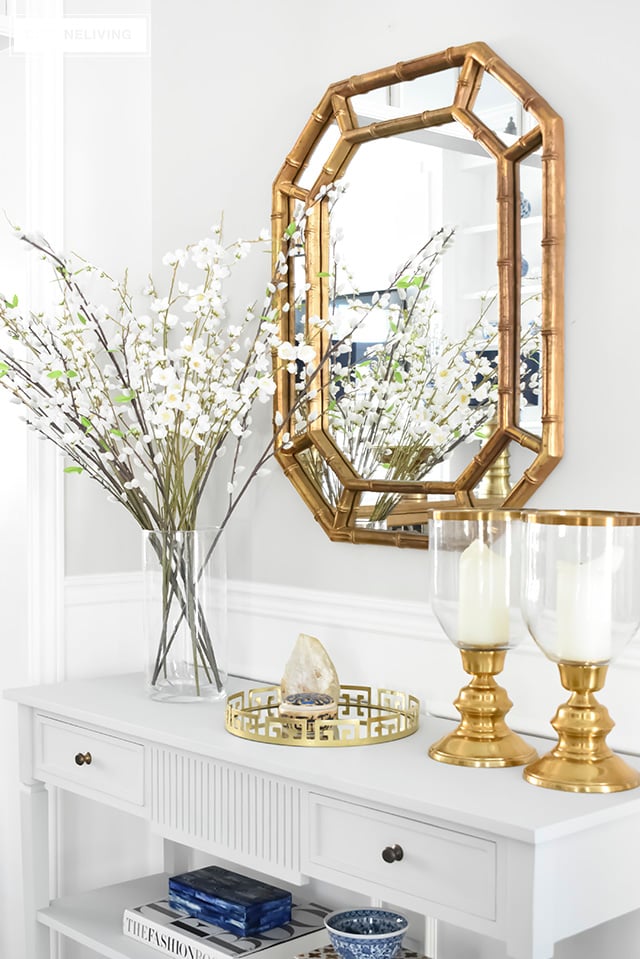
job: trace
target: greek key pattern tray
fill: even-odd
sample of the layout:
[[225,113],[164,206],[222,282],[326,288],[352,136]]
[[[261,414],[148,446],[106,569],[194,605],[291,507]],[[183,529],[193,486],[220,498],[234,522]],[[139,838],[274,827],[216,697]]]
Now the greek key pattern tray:
[[282,745],[316,747],[342,747],[372,744],[404,738],[417,730],[419,722],[419,700],[410,694],[381,688],[375,690],[367,686],[341,685],[337,718],[308,719],[301,717],[281,716],[279,712],[280,686],[268,686],[230,694],[227,700],[225,719],[226,730],[242,738]]

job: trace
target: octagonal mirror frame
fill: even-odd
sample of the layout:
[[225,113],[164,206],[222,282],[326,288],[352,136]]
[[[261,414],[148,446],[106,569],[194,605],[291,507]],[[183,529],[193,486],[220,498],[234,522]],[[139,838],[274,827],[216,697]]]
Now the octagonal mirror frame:
[[[503,495],[493,495],[491,507],[522,507],[559,461],[563,452],[563,395],[564,167],[563,120],[535,90],[484,43],[472,43],[333,83],[326,91],[278,173],[273,188],[274,265],[282,251],[291,256],[289,239],[296,206],[308,209],[304,239],[306,283],[306,317],[325,317],[329,306],[329,215],[325,191],[342,177],[361,143],[458,121],[496,163],[497,269],[497,400],[491,433],[477,453],[454,480],[397,481],[361,477],[336,443],[329,429],[327,401],[331,370],[327,361],[318,370],[304,428],[290,432],[282,427],[296,401],[296,374],[284,371],[279,375],[274,406],[275,454],[285,473],[331,540],[427,548],[426,522],[432,509],[451,506],[472,508],[480,504],[476,491],[481,480],[493,471],[509,444],[520,444],[534,459]],[[540,437],[528,431],[520,424],[520,162],[535,152],[541,153],[542,179],[541,224],[541,303],[540,328],[541,420]],[[459,70],[453,103],[417,114],[359,125],[351,97],[453,68]],[[484,76],[498,80],[536,123],[532,128],[508,145],[473,112]],[[381,529],[359,523],[358,510],[364,493],[393,493],[410,502],[411,526]],[[292,341],[296,336],[293,269],[281,275],[280,304],[281,338]],[[300,186],[300,177],[330,123],[336,124],[339,137],[324,158],[318,175],[309,189]],[[332,506],[302,464],[310,454],[338,479],[342,492]],[[315,348],[318,360],[331,349],[321,322],[305,330],[305,340]]]

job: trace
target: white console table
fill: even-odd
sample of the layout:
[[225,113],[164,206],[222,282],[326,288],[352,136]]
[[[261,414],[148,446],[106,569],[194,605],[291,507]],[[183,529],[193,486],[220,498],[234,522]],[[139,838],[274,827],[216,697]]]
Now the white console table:
[[[427,757],[427,747],[452,724],[427,717],[416,734],[399,742],[341,749],[298,748],[244,741],[225,732],[223,704],[162,705],[146,697],[142,677],[127,675],[11,690],[5,695],[19,703],[23,846],[28,959],[49,957],[49,928],[62,933],[113,959],[152,959],[160,954],[121,935],[122,908],[156,898],[165,891],[165,876],[143,877],[121,885],[49,902],[47,783],[144,818],[164,838],[296,884],[312,876],[345,889],[345,906],[354,891],[502,940],[511,959],[552,959],[555,942],[640,907],[637,865],[640,858],[640,789],[607,796],[575,795],[526,785],[519,769],[468,769],[436,763]],[[385,862],[382,850],[399,845],[405,853],[400,861]],[[78,765],[76,757],[89,753],[92,761]],[[230,682],[232,691],[250,685]]]

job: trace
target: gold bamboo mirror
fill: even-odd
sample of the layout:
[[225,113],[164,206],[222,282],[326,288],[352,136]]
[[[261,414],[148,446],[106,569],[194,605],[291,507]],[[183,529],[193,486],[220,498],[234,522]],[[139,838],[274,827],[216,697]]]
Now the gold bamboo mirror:
[[548,104],[483,43],[473,43],[335,83],[325,93],[275,179],[273,197],[274,261],[280,289],[281,337],[313,346],[313,358],[305,366],[293,364],[280,377],[275,401],[276,455],[287,475],[332,540],[427,547],[426,519],[433,508],[521,506],[556,465],[563,450],[563,321],[564,165],[562,121]]

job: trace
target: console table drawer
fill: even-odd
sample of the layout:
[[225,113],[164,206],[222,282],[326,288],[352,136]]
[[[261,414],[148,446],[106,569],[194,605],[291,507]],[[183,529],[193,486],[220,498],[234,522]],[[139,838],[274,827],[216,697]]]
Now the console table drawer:
[[[308,856],[310,861],[306,865],[310,874],[314,874],[313,864],[349,875],[353,889],[369,892],[371,883],[483,918],[495,919],[496,881],[496,844],[490,840],[394,815],[390,815],[364,806],[311,794],[309,798],[310,812]],[[384,849],[401,846],[401,859],[386,863],[382,856]]]
[[144,805],[144,749],[142,745],[128,741],[44,716],[37,716],[35,727],[35,751],[37,776],[63,787],[67,785],[77,791],[95,794],[96,798],[110,797],[133,805]]

